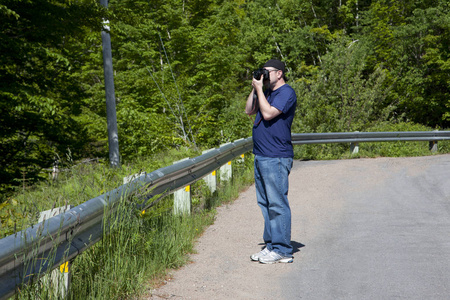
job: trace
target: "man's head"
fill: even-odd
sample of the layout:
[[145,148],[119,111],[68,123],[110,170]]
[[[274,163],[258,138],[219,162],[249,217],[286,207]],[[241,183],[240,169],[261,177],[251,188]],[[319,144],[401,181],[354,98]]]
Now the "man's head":
[[265,68],[268,67],[272,67],[283,72],[284,75],[285,71],[285,64],[281,61],[277,59],[271,59],[265,63],[263,67]]
[[270,84],[270,88],[273,90],[284,84],[287,80],[286,76],[285,75],[285,64],[279,60],[275,59],[271,59],[264,64],[263,68],[269,71]]

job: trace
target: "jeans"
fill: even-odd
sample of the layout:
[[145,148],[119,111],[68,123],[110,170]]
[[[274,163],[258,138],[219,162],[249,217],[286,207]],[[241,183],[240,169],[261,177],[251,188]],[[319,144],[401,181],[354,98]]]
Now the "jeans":
[[260,156],[256,155],[254,161],[255,182],[256,190],[257,202],[262,212],[264,220],[264,228],[263,239],[268,250],[273,251],[283,256],[292,257],[293,249],[291,245],[291,212],[287,196],[288,194],[289,183],[288,178],[293,162],[293,158],[273,158]]

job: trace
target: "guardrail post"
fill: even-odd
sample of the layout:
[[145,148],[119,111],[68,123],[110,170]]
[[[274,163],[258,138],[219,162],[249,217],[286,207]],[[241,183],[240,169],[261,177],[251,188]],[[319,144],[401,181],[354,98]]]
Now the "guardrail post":
[[228,181],[232,176],[232,170],[231,161],[228,162],[228,163],[220,167],[220,177],[221,181]]
[[429,141],[429,150],[434,153],[434,152],[438,152],[438,141]]
[[[213,172],[204,177],[204,180],[209,188],[212,195],[216,190],[216,171],[214,170]],[[202,154],[204,154],[213,150],[215,149],[210,149],[202,152]]]
[[[353,144],[353,141],[350,145],[350,150],[352,154],[353,155],[358,153],[359,151],[359,144],[358,142],[354,142]],[[359,131],[355,131],[355,133],[359,133]]]
[[350,146],[350,150],[352,154],[353,155],[358,153],[359,151],[359,143],[351,143]]
[[[237,159],[236,157],[236,162],[240,163],[244,163],[245,161],[245,154],[241,154]],[[243,138],[239,139],[238,139],[233,142],[237,142],[243,140]]]
[[[228,163],[220,167],[220,179],[223,181],[228,181],[232,176],[232,170],[231,161],[228,162]],[[231,143],[224,143],[226,144],[222,144],[221,147],[226,145]]]
[[[58,268],[52,271],[50,275],[44,276],[41,280],[44,285],[53,285],[53,291],[56,298],[60,297],[65,298],[69,290],[71,277],[70,267],[70,263],[71,262],[67,261]],[[42,222],[71,209],[73,207],[69,205],[64,207],[60,207],[45,211],[41,212],[38,222]]]
[[[191,202],[190,185],[189,185],[182,188],[181,188],[174,192],[174,215],[190,214],[191,210]],[[180,160],[173,163],[174,164],[181,161],[187,160],[190,158],[186,158],[181,160]]]
[[[429,143],[429,150],[434,153],[437,152],[438,152],[438,141],[436,140],[430,140]],[[432,132],[439,132],[439,130],[435,130]]]

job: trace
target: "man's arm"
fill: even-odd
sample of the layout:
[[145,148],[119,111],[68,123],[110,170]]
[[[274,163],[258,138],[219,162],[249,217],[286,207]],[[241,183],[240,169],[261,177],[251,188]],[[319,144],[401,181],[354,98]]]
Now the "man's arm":
[[251,115],[256,114],[257,111],[259,107],[258,102],[255,98],[254,100],[254,93],[255,89],[253,88],[249,96],[248,97],[246,104],[245,111],[247,115]]

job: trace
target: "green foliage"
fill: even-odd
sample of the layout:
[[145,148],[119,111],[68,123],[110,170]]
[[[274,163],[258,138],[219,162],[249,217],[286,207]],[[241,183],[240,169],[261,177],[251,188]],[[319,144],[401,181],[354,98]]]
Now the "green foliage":
[[10,199],[0,204],[0,237],[7,236],[12,234],[17,231],[17,223],[21,224],[21,221],[27,217],[27,213],[23,211],[19,208],[18,201],[15,199]]
[[450,8],[447,1],[415,1],[407,2],[385,1],[373,1],[369,9],[363,13],[362,21],[364,26],[359,37],[368,39],[373,47],[369,57],[371,66],[382,64],[388,70],[389,78],[389,84],[394,86],[388,97],[391,102],[398,103],[396,112],[403,120],[411,121],[433,127],[446,128],[450,125],[447,119],[449,95],[448,48],[449,44]]
[[45,179],[42,172],[70,151],[74,160],[85,158],[106,158],[108,149],[101,34],[102,19],[110,21],[120,155],[125,162],[171,149],[187,147],[206,148],[251,135],[251,122],[244,113],[244,102],[250,90],[251,72],[270,58],[280,58],[286,62],[290,82],[299,94],[299,108],[294,129],[299,132],[365,130],[379,122],[412,122],[435,128],[448,128],[450,124],[449,69],[449,4],[443,0],[411,1],[371,0],[316,1],[273,0],[143,1],[110,1],[106,10],[93,0],[80,1],[4,0],[0,6],[0,142],[0,191],[3,201],[8,197],[7,193]]
[[442,4],[437,7],[432,7],[425,9],[416,9],[407,19],[408,24],[404,26],[399,26],[396,30],[397,37],[400,42],[399,51],[409,54],[407,58],[401,58],[401,67],[404,71],[400,74],[399,88],[405,89],[410,96],[401,97],[400,107],[406,112],[410,120],[433,127],[437,126],[441,127],[449,125],[445,116],[448,112],[450,93],[450,78],[449,73],[450,59],[448,49],[450,42],[450,6]]
[[366,55],[368,45],[357,41],[352,41],[343,37],[337,37],[336,41],[330,45],[330,53],[322,57],[322,68],[308,81],[303,80],[295,82],[294,86],[299,92],[297,97],[301,100],[293,127],[293,132],[340,132],[363,131],[377,122],[387,120],[394,107],[385,105],[387,93],[387,89],[384,85],[386,77],[385,71],[380,67],[370,74],[366,76],[365,71],[367,63]]
[[41,168],[50,166],[56,154],[62,154],[68,148],[82,149],[85,142],[82,140],[84,129],[72,119],[81,112],[78,100],[84,95],[77,79],[79,73],[83,51],[89,50],[76,41],[91,28],[95,28],[93,21],[100,16],[100,11],[94,1],[73,2],[69,1],[51,2],[39,1],[3,1],[0,16],[2,20],[0,27],[0,94],[0,163],[2,167],[0,174],[0,192],[6,192],[15,179],[25,177],[33,181],[38,178]]

